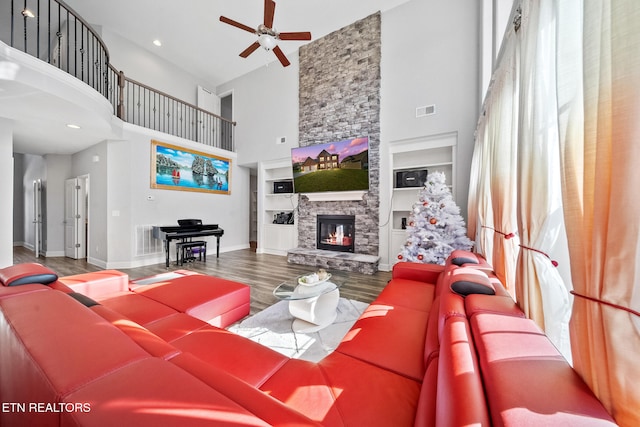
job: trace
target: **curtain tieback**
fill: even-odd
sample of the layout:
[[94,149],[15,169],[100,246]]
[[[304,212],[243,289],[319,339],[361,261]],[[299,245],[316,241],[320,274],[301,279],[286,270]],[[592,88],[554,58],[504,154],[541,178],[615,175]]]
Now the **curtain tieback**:
[[487,226],[482,226],[482,228],[490,229],[491,230],[501,235],[506,239],[511,239],[515,237],[517,235],[514,233],[507,233],[503,232],[491,227]]
[[569,292],[575,296],[581,298],[586,299],[590,301],[609,306],[613,308],[622,310],[634,315],[640,318],[640,312],[639,312],[628,307],[623,306],[609,302],[596,298],[580,294],[573,290]]
[[521,248],[533,251],[539,253],[543,255],[549,259],[551,263],[554,267],[558,267],[559,263],[555,260],[552,260],[550,256],[546,253],[540,250],[530,247],[522,245],[519,245]]

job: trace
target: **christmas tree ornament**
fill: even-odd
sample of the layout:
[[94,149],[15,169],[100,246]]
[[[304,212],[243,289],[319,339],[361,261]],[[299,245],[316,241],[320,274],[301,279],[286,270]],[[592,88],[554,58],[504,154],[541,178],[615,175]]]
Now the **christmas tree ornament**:
[[429,222],[430,222],[430,224],[434,225],[439,221],[435,218],[431,218]]

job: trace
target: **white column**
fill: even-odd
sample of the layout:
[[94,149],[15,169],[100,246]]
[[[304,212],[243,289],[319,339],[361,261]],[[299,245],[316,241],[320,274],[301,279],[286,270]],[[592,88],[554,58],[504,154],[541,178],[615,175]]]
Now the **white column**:
[[0,118],[0,196],[2,199],[0,202],[0,268],[4,268],[13,264],[13,179],[14,168],[13,155],[13,127],[12,122],[6,119]]

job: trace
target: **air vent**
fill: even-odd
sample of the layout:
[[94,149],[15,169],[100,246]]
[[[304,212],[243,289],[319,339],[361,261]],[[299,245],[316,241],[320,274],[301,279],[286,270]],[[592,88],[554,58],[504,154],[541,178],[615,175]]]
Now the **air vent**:
[[152,225],[137,225],[135,228],[136,233],[135,246],[135,256],[141,256],[155,254],[163,254],[163,243],[161,240],[154,238],[152,231],[153,227]]
[[435,114],[436,110],[435,105],[429,105],[427,106],[416,107],[416,118]]

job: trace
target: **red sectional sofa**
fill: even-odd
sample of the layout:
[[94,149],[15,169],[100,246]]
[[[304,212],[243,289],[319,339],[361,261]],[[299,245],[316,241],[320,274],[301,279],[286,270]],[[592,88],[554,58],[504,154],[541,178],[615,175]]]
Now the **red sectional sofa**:
[[125,274],[111,270],[60,278],[40,264],[21,264],[0,271],[0,425],[79,426],[145,425],[324,426],[464,426],[616,425],[603,406],[535,324],[525,317],[482,259],[469,252],[455,251],[444,266],[404,263],[396,264],[389,284],[358,320],[335,351],[318,363],[292,359],[223,329],[249,313],[249,286],[227,280],[181,271],[144,280],[144,285],[129,281]]

